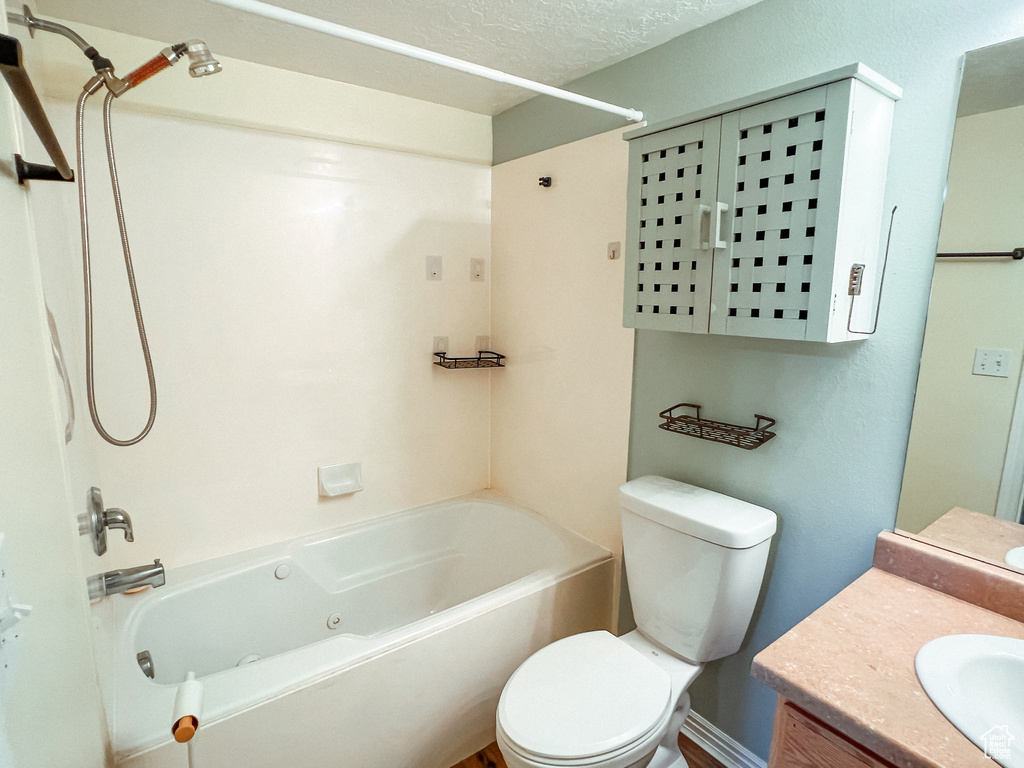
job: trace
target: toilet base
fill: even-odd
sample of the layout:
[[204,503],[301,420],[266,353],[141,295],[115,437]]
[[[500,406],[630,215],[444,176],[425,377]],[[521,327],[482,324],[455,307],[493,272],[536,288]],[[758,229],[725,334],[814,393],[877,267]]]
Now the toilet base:
[[688,768],[688,764],[681,752],[678,741],[682,726],[691,710],[689,693],[683,692],[670,720],[668,728],[647,768]]
[[647,768],[688,768],[688,764],[684,757],[677,747],[673,750],[669,749],[660,744],[652,760],[648,763]]

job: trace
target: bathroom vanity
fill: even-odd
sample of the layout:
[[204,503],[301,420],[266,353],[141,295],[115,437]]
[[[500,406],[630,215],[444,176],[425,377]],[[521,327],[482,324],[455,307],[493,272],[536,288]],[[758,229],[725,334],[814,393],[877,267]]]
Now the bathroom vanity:
[[780,697],[776,712],[773,734],[772,766],[802,767],[809,765],[828,765],[834,768],[891,768],[892,764],[882,759],[785,699]]
[[[895,533],[883,532],[877,537],[872,569],[754,658],[752,674],[780,693],[768,768],[895,766],[899,768],[986,768],[1023,765],[1024,722],[1018,705],[1024,654],[999,638],[1024,638],[1024,568],[1008,566],[1024,547],[1024,525],[1019,524],[1024,496],[1024,388],[1020,374],[1024,335],[1017,324],[1024,277],[1018,252],[1019,218],[1004,212],[1019,210],[1022,199],[1018,187],[1002,181],[1021,165],[1007,160],[1020,154],[1021,97],[1014,87],[1024,74],[1024,38],[966,53],[929,313]],[[1013,355],[1006,367],[994,371],[970,360],[987,359],[985,347],[995,338]],[[919,672],[943,710],[973,736],[973,743],[941,713],[919,681]]]
[[947,635],[972,633],[1024,638],[1021,608],[1024,580],[1019,574],[884,531],[876,544],[874,567],[753,659],[752,675],[779,692],[769,768],[851,767],[944,768],[993,768],[994,762],[968,740],[936,708],[919,683],[915,670],[915,655],[928,641]]

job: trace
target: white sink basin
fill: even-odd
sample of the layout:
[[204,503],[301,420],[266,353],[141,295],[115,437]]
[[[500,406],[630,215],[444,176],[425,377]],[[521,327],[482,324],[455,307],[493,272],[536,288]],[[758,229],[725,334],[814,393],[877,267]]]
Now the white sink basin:
[[1024,546],[1011,549],[1007,552],[1004,559],[1007,564],[1015,567],[1024,569]]
[[951,723],[998,764],[1006,768],[1024,768],[1024,640],[987,635],[964,634],[942,637],[928,643],[917,653],[915,666],[921,684],[935,705]]

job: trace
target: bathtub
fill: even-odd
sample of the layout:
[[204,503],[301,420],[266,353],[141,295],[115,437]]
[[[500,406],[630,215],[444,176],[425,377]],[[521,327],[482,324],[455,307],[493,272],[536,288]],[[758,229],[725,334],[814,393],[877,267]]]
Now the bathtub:
[[[189,671],[203,684],[202,724],[194,742],[196,768],[405,768],[447,768],[494,740],[494,712],[502,687],[517,666],[540,647],[570,634],[609,626],[614,566],[610,552],[521,508],[479,494],[380,517],[367,522],[167,571],[167,586],[132,596],[116,595],[92,605],[92,617],[100,682],[116,764],[136,768],[179,768],[186,765],[185,747],[172,741],[170,731],[176,690]],[[152,658],[152,680],[143,672],[137,657],[144,651]]]

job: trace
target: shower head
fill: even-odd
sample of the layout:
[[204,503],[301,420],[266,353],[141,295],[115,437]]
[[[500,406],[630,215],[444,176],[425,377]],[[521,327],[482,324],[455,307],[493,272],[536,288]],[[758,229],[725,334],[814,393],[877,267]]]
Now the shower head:
[[192,77],[201,77],[221,72],[222,68],[220,64],[212,55],[206,43],[200,40],[191,40],[186,43],[186,52],[190,60],[189,72]]
[[93,64],[98,74],[83,87],[92,95],[104,83],[115,96],[119,96],[163,70],[175,64],[187,53],[190,61],[189,71],[192,77],[200,77],[220,72],[222,68],[220,64],[212,55],[207,45],[202,40],[192,40],[167,47],[152,59],[131,72],[122,79],[115,76],[113,66],[109,60],[102,57],[95,58]]

